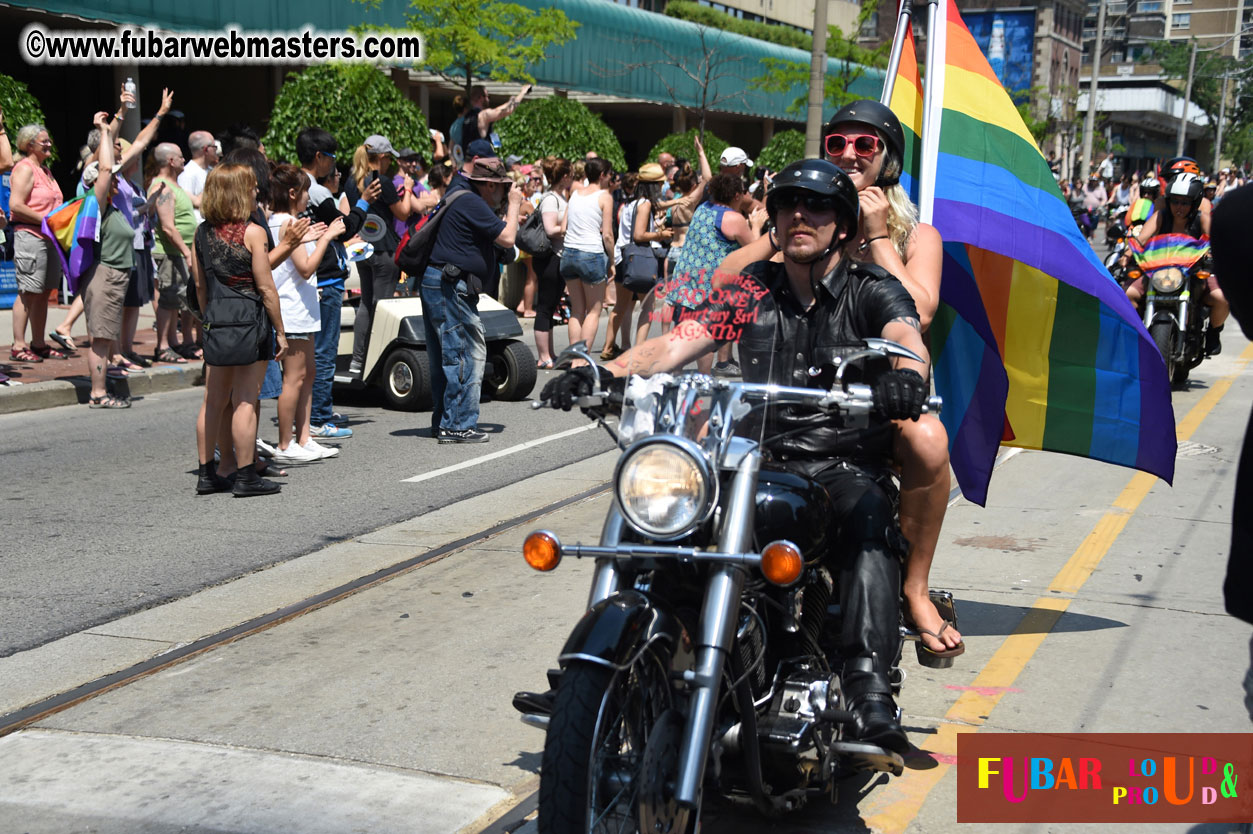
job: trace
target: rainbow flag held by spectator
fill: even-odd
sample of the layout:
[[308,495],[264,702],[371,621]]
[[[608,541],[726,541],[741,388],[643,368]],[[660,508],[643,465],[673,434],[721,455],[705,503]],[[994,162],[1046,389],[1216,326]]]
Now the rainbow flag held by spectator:
[[55,248],[61,260],[69,291],[76,294],[78,280],[91,266],[95,259],[99,232],[99,204],[93,191],[83,196],[62,204],[48,213],[43,220],[41,230],[43,235],[57,244]]
[[[1147,471],[1169,482],[1173,478],[1176,440],[1165,364],[1133,308],[1080,233],[1042,153],[950,0],[939,0],[929,36],[922,157],[919,173],[922,219],[935,225],[945,242],[940,306],[930,331],[937,390],[945,398],[942,419],[949,434],[952,464],[965,497],[984,504],[999,444],[1074,454]],[[919,73],[902,59],[895,84],[910,83]],[[912,115],[898,106],[894,88],[891,106],[903,120]]]

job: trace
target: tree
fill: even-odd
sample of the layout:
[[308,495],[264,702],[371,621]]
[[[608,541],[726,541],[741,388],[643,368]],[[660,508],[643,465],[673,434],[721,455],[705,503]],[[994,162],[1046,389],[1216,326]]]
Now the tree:
[[581,158],[590,150],[613,163],[616,170],[624,170],[626,166],[624,152],[615,134],[604,124],[599,115],[592,112],[582,103],[552,95],[548,98],[524,101],[509,118],[497,123],[496,127],[502,143],[502,155],[517,154],[528,161],[552,155],[574,160]]
[[[3,110],[5,127],[10,133],[10,140],[15,142],[17,130],[28,124],[43,124],[45,120],[44,113],[38,101],[28,90],[25,84],[0,72],[0,106]],[[14,146],[15,162],[17,150]]]
[[[647,159],[654,162],[662,151],[669,153],[677,159],[686,159],[691,163],[693,168],[699,171],[699,164],[694,141],[699,129],[693,128],[684,133],[668,135],[659,141],[648,153]],[[721,154],[730,144],[711,132],[706,132],[702,138],[708,160],[715,171]]]
[[[888,42],[871,51],[857,44],[862,25],[877,11],[879,0],[862,0],[855,28],[846,35],[838,25],[828,25],[827,56],[841,61],[839,71],[833,74],[829,72],[824,75],[824,101],[833,111],[860,97],[848,91],[852,84],[863,76],[868,67],[885,68],[892,43]],[[752,88],[772,93],[786,93],[800,86],[805,91],[788,106],[787,112],[799,115],[805,111],[808,101],[808,86],[811,68],[809,62],[795,61],[768,57],[762,63],[766,72],[751,82]]]
[[764,168],[777,172],[789,164],[805,158],[804,150],[805,136],[803,132],[795,130],[785,130],[775,134],[771,140],[757,156],[755,161],[758,168]]
[[303,129],[314,126],[324,129],[334,136],[340,148],[347,152],[340,157],[341,164],[350,162],[352,149],[361,144],[369,135],[378,133],[387,137],[397,149],[407,146],[414,148],[429,163],[431,144],[426,121],[420,109],[401,94],[387,75],[377,68],[364,64],[317,64],[300,73],[289,74],[276,100],[263,141],[272,158],[296,161],[295,138]]
[[[1212,140],[1216,138],[1216,130],[1221,104],[1224,74],[1232,76],[1233,80],[1239,78],[1239,73],[1253,68],[1253,59],[1236,60],[1229,56],[1221,54],[1222,50],[1202,50],[1197,50],[1190,100],[1202,109],[1208,118],[1207,132]],[[1164,76],[1186,83],[1191,55],[1192,43],[1180,41],[1162,41],[1152,44],[1152,58],[1161,65]]]
[[[692,52],[681,52],[669,43],[641,37],[621,41],[624,54],[649,56],[644,60],[629,62],[620,60],[609,66],[594,65],[593,70],[606,77],[628,76],[640,71],[651,72],[663,86],[674,105],[694,115],[697,122],[697,131],[703,138],[708,114],[713,110],[734,103],[744,106],[744,86],[749,80],[745,74],[748,59],[735,48],[732,35],[721,30],[697,24],[698,47]],[[694,91],[695,99],[688,97]]]
[[[578,23],[569,19],[562,11],[551,7],[536,11],[515,3],[485,0],[473,3],[449,2],[445,0],[409,0],[409,10],[405,15],[408,28],[419,32],[423,38],[426,67],[463,86],[467,100],[475,78],[535,83],[528,70],[544,59],[550,46],[560,45],[573,38]],[[356,0],[372,7],[380,6],[381,0]]]
[[666,5],[665,15],[695,23],[713,27],[760,40],[771,42],[809,52],[812,46],[812,37],[799,30],[790,27],[740,19],[710,7],[701,5],[691,0],[669,0]]

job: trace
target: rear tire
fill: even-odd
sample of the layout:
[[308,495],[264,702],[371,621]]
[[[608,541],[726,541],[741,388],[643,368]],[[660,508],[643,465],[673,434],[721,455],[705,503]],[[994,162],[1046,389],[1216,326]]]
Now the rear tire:
[[531,393],[537,380],[537,370],[534,356],[526,345],[519,341],[511,340],[495,346],[489,346],[489,349],[482,387],[485,394],[495,399],[510,401],[522,400]]
[[[1173,356],[1174,346],[1177,330],[1172,321],[1157,321],[1152,323],[1149,329],[1149,333],[1165,362],[1167,375],[1172,385],[1178,384],[1175,379],[1179,372],[1179,366]],[[1186,380],[1187,372],[1184,368],[1182,378]]]
[[394,408],[407,411],[427,410],[431,408],[431,379],[428,356],[424,351],[401,347],[393,350],[386,358],[379,384],[388,403]]
[[677,771],[677,742],[645,754],[649,738],[673,737],[676,721],[681,736],[681,721],[673,709],[666,663],[652,651],[645,651],[630,669],[619,671],[588,663],[574,663],[563,671],[546,737],[541,773],[538,828],[540,834],[597,834],[622,831],[640,832],[640,787],[651,783],[654,800],[645,811],[646,817],[667,822],[647,830],[665,834],[684,834],[689,814],[657,791],[660,785],[674,782],[665,775]]

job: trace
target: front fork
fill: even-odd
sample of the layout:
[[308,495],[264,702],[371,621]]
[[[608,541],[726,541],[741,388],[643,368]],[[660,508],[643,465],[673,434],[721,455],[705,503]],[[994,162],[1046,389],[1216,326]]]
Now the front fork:
[[[1187,329],[1190,299],[1190,293],[1186,287],[1178,298],[1178,308],[1169,314],[1176,322],[1177,340],[1184,340]],[[1145,296],[1144,323],[1146,330],[1150,328],[1156,315],[1156,295],[1152,288],[1148,288]],[[1183,351],[1180,344],[1171,344],[1171,351],[1172,355],[1182,355]]]
[[[689,716],[682,739],[675,798],[682,806],[697,808],[715,719],[717,702],[724,664],[733,644],[745,573],[741,567],[726,565],[711,571],[703,602],[696,639],[694,668],[683,675],[691,690]],[[744,456],[733,479],[718,546],[723,553],[742,553],[751,547],[757,484],[761,461],[759,452]],[[597,559],[588,607],[618,592],[622,578],[614,558]],[[610,510],[602,529],[601,546],[614,546],[620,542],[625,522],[616,506]]]

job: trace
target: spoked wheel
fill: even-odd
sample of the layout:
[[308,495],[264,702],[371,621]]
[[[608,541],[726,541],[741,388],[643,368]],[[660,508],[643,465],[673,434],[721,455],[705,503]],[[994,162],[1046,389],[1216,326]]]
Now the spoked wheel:
[[665,662],[652,651],[645,651],[629,669],[618,671],[590,664],[575,664],[564,670],[547,734],[541,776],[538,826],[540,834],[685,834],[689,813],[673,800],[683,722],[674,706]]

